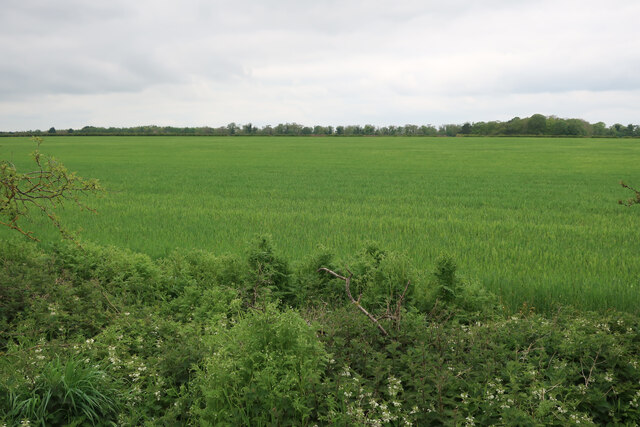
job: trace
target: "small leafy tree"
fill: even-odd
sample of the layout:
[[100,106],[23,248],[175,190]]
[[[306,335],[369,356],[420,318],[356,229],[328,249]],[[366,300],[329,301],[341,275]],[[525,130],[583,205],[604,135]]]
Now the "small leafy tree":
[[19,172],[14,164],[6,160],[0,160],[0,224],[15,230],[33,240],[39,241],[31,231],[26,231],[19,221],[29,215],[30,210],[39,211],[48,218],[64,237],[71,238],[71,234],[63,227],[55,213],[55,209],[67,202],[71,202],[83,209],[94,211],[82,201],[82,195],[104,191],[96,179],[85,179],[68,170],[64,165],[53,157],[40,152],[39,148],[43,141],[38,137],[34,137],[33,141],[37,144],[37,148],[31,155],[35,163],[35,169],[29,172]]

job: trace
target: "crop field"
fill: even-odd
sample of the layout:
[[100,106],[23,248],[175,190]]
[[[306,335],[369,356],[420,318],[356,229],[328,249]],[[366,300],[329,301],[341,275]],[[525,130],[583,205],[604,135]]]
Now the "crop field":
[[[453,255],[463,276],[475,279],[500,296],[506,306],[515,311],[525,302],[545,312],[557,303],[601,311],[612,308],[638,313],[640,309],[640,209],[617,205],[617,200],[632,196],[617,184],[622,180],[640,186],[640,143],[636,140],[521,138],[343,138],[241,137],[46,137],[41,151],[52,154],[80,176],[98,178],[110,192],[91,203],[100,213],[93,215],[68,206],[61,214],[63,222],[73,229],[81,229],[81,238],[101,244],[112,244],[160,258],[177,249],[201,248],[216,253],[242,254],[254,234],[270,233],[278,251],[291,261],[302,260],[322,245],[344,260],[372,239],[385,249],[406,253],[416,266],[429,271],[440,252]],[[26,170],[34,144],[27,138],[0,139],[0,155]],[[43,221],[27,224],[45,242],[59,239],[55,230]],[[3,228],[0,238],[16,238],[16,233]]]

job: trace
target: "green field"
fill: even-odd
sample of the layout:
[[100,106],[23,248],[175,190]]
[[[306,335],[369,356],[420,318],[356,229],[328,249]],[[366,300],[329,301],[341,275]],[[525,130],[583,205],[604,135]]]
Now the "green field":
[[[46,138],[41,150],[54,155],[82,176],[98,178],[111,193],[93,203],[100,213],[93,215],[68,207],[61,216],[65,224],[82,229],[82,238],[102,244],[111,244],[160,257],[176,249],[202,248],[217,253],[242,253],[256,233],[270,233],[278,251],[292,261],[301,260],[322,244],[345,260],[368,240],[375,240],[385,249],[406,252],[416,265],[430,270],[438,253],[452,253],[465,277],[475,278],[502,297],[506,305],[516,310],[524,301],[546,311],[557,302],[600,311],[612,307],[636,313],[640,311],[640,209],[619,206],[616,200],[632,196],[617,184],[621,179],[640,186],[640,144],[639,140],[498,138],[396,138],[188,137],[54,137]],[[29,138],[0,139],[0,157],[13,160],[21,169],[29,167],[28,153],[35,148]],[[57,238],[56,231],[42,222],[28,225],[46,242]],[[9,238],[17,233],[2,229],[0,237]]]

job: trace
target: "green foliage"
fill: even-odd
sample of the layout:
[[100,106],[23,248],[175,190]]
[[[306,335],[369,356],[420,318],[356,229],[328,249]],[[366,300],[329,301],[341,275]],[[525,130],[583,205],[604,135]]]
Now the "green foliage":
[[65,272],[61,274],[57,271],[53,257],[39,252],[33,244],[24,243],[12,244],[6,242],[0,246],[0,293],[0,325],[6,325],[0,328],[0,351],[6,346],[8,341],[19,337],[23,334],[28,335],[36,333],[38,337],[45,337],[49,339],[77,335],[89,337],[97,333],[108,324],[116,309],[109,305],[107,294],[93,281],[77,281]]
[[457,266],[454,259],[449,255],[441,255],[436,262],[436,267],[433,274],[438,296],[446,302],[453,301],[459,293],[460,281],[456,276],[456,272]]
[[443,254],[438,257],[434,270],[431,275],[431,279],[427,285],[419,287],[412,300],[413,305],[419,310],[427,313],[437,308],[440,303],[440,309],[444,308],[458,311],[457,315],[471,318],[475,316],[484,317],[496,314],[500,308],[497,297],[482,286],[479,282],[466,278],[459,277],[457,273],[457,264],[451,255]]
[[413,267],[408,257],[404,254],[382,250],[376,243],[369,242],[350,265],[353,273],[353,280],[351,291],[355,299],[360,294],[362,303],[369,311],[380,313],[395,309],[401,298],[410,298],[415,286],[420,286],[423,279]]
[[4,417],[0,417],[11,424],[27,420],[38,425],[113,425],[119,408],[119,391],[102,370],[73,359],[63,361],[57,358],[43,366],[42,371],[34,377],[30,383],[23,383],[16,389],[3,389],[0,385],[0,392],[6,396]]
[[327,248],[320,246],[314,254],[308,256],[296,266],[292,275],[292,287],[291,291],[293,298],[293,306],[299,306],[304,307],[315,306],[321,303],[333,305],[345,300],[344,286],[342,282],[327,274],[318,270],[323,267],[333,270],[337,269],[333,260],[334,256]]
[[[367,239],[376,239],[387,251],[405,254],[423,275],[441,252],[453,253],[463,276],[476,278],[513,312],[526,302],[550,314],[557,303],[603,312],[611,308],[633,312],[640,306],[640,254],[636,210],[616,207],[615,201],[633,196],[627,189],[611,187],[620,176],[632,183],[636,180],[640,143],[626,139],[466,138],[462,141],[439,138],[280,138],[197,138],[75,137],[57,136],[47,149],[80,175],[95,177],[114,192],[91,201],[100,214],[90,215],[68,207],[58,212],[61,222],[82,230],[82,237],[105,246],[111,245],[150,255],[151,259],[165,258],[177,249],[189,253],[193,248],[240,258],[243,281],[246,270],[246,243],[259,233],[271,233],[276,255],[295,262],[316,251],[318,243],[330,248],[338,271],[361,249]],[[29,139],[3,138],[1,153],[13,153],[18,170],[28,170]],[[59,232],[36,214],[23,224],[45,241],[58,240]],[[18,233],[0,227],[0,241]]]
[[247,256],[248,267],[244,290],[245,297],[250,307],[256,307],[269,301],[272,296],[279,299],[286,303],[294,301],[296,296],[292,291],[290,287],[289,277],[290,273],[288,264],[286,260],[276,255],[271,242],[271,237],[267,235],[258,235],[252,243]]
[[[393,343],[381,345],[361,318],[335,315],[321,319],[323,340],[335,363],[330,378],[327,415],[346,424],[366,420],[372,425],[380,418],[379,405],[390,400],[385,389],[392,378],[403,386],[398,405],[388,403],[387,417],[406,417],[417,425],[574,425],[580,422],[588,424],[632,424],[638,420],[640,399],[640,366],[637,361],[640,345],[637,337],[638,317],[616,314],[604,316],[591,313],[560,313],[550,319],[527,312],[508,318],[466,324],[446,313],[433,313],[425,319],[423,315],[409,314]],[[344,324],[329,320],[341,318]],[[349,377],[359,378],[352,383]]]
[[[15,425],[28,421],[42,425],[317,425],[567,425],[584,424],[634,425],[640,417],[640,318],[635,313],[574,311],[566,308],[542,316],[526,305],[513,316],[499,309],[496,298],[478,282],[463,277],[451,255],[438,258],[430,274],[415,268],[407,256],[369,244],[348,261],[333,258],[330,252],[322,248],[289,271],[287,261],[262,239],[250,250],[246,260],[199,251],[177,252],[158,260],[113,247],[58,245],[45,251],[34,243],[0,242],[0,282],[10,287],[0,286],[0,424]],[[345,282],[316,269],[320,266],[347,266],[353,270],[354,292],[388,330],[387,336],[345,297]],[[246,286],[258,277],[266,277],[264,297],[254,309],[246,304]],[[398,312],[389,313],[409,280],[408,297]],[[297,308],[284,308],[277,299]],[[288,279],[273,286],[282,275]]]
[[307,425],[316,415],[314,411],[322,399],[317,393],[327,355],[314,332],[298,313],[290,310],[280,312],[271,305],[267,305],[264,311],[252,311],[239,320],[237,324],[227,331],[222,331],[212,337],[213,354],[207,360],[196,381],[202,394],[201,403],[192,409],[204,425]]
[[402,407],[406,404],[403,394],[402,382],[393,376],[388,376],[386,386],[377,393],[368,382],[345,365],[339,373],[334,385],[335,389],[329,394],[327,404],[329,408],[327,415],[320,418],[332,425],[348,426],[353,425],[377,426],[388,425],[401,425],[408,426],[413,425],[418,413],[418,407],[410,408]]
[[92,244],[86,243],[81,246],[62,243],[56,247],[56,254],[55,261],[58,266],[69,272],[73,280],[78,282],[87,281],[92,281],[105,292],[109,294],[118,294],[125,303],[149,303],[163,298],[168,291],[160,277],[160,268],[146,255],[114,247],[103,247]]

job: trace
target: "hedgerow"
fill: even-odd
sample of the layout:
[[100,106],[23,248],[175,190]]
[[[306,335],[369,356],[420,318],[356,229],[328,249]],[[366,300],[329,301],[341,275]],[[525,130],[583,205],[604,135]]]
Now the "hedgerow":
[[637,314],[616,312],[595,313],[559,306],[553,314],[538,314],[528,305],[510,313],[478,281],[459,275],[454,258],[444,255],[428,268],[414,267],[404,254],[386,251],[371,243],[349,259],[338,260],[324,247],[297,263],[284,259],[266,237],[258,237],[243,256],[216,255],[202,251],[176,252],[157,260],[125,250],[88,244],[63,244],[46,248],[24,243],[0,242],[0,424],[79,425],[437,425],[634,425],[640,421],[640,319]]

